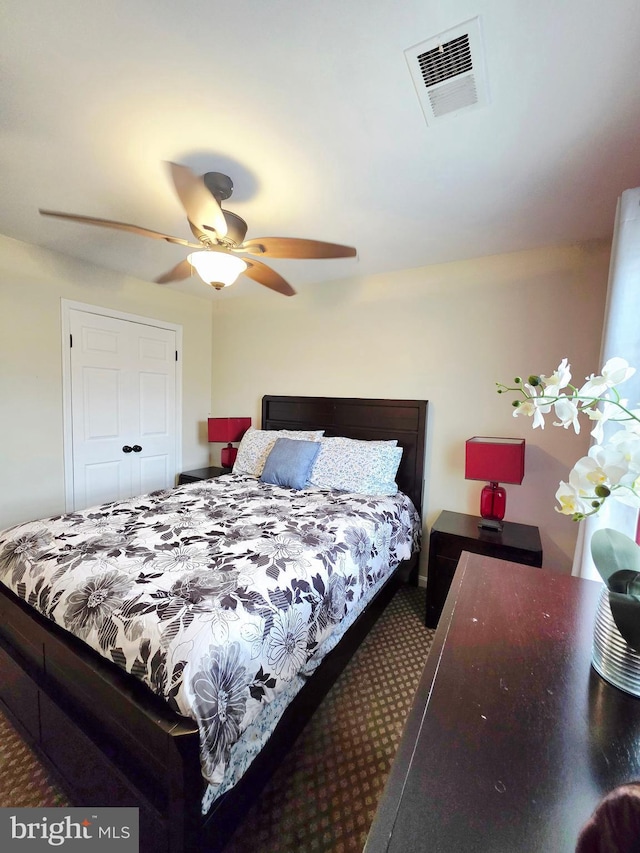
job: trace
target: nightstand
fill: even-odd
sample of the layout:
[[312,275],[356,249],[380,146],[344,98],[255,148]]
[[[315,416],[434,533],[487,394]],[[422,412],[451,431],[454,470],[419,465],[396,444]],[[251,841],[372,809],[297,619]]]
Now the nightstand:
[[536,567],[542,567],[542,548],[538,527],[505,521],[501,532],[478,528],[479,517],[443,510],[431,530],[429,549],[425,624],[430,628],[436,628],[462,551],[480,554],[500,559]]
[[210,479],[218,477],[224,474],[231,473],[232,469],[215,466],[211,466],[180,473],[178,480],[178,485]]

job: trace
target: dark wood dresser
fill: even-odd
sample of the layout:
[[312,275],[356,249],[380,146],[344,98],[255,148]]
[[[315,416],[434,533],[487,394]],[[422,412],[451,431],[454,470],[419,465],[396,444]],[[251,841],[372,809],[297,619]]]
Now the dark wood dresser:
[[578,832],[603,795],[617,785],[640,778],[640,702],[602,680],[590,666],[594,618],[601,584],[466,552],[462,554],[388,782],[367,841],[365,853],[424,851],[434,853],[574,853]]

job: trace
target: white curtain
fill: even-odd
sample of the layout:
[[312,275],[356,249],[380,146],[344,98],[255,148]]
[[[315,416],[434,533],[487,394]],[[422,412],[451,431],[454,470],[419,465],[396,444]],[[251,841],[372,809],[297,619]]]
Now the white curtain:
[[[624,191],[618,200],[610,265],[600,364],[593,368],[593,373],[598,373],[603,364],[611,357],[618,356],[625,358],[636,370],[635,375],[618,389],[622,397],[628,399],[632,408],[640,405],[640,187]],[[581,522],[574,560],[572,574],[591,579],[601,580],[591,559],[589,543],[594,530],[604,527],[611,527],[635,539],[638,520],[638,511],[614,501],[607,501],[600,513]]]

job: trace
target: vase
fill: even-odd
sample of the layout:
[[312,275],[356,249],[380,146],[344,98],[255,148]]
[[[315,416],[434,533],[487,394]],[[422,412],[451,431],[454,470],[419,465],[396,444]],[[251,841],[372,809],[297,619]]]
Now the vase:
[[621,635],[612,616],[609,601],[609,596],[607,586],[603,585],[599,600],[595,621],[592,658],[592,666],[600,676],[610,683],[623,691],[636,697],[640,697],[640,654],[629,646]]

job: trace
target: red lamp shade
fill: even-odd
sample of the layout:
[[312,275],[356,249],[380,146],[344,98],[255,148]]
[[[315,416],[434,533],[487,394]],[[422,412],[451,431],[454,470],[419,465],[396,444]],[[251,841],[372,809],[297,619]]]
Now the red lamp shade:
[[245,433],[251,425],[251,418],[208,418],[208,442],[228,442],[227,447],[223,448],[221,452],[221,465],[226,468],[231,468],[234,464],[237,453],[237,449],[233,447],[231,443],[240,441]]
[[506,509],[506,492],[499,483],[520,484],[524,478],[525,439],[474,437],[466,441],[465,458],[465,479],[490,481],[482,490],[480,512],[481,518],[501,522],[504,517]]

